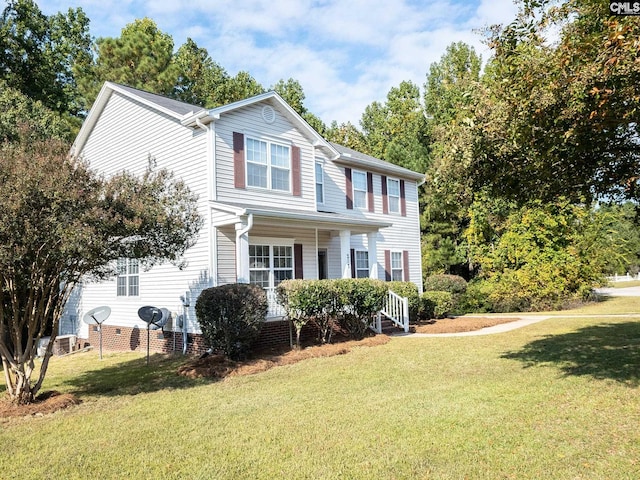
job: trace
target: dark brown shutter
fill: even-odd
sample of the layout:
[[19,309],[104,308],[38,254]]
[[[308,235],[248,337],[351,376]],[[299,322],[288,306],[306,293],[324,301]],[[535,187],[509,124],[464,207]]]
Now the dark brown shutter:
[[406,249],[403,252],[403,267],[404,281],[408,282],[410,277],[409,272],[409,253]]
[[400,180],[400,191],[401,211],[401,215],[406,217],[407,213],[406,209],[405,188],[405,182],[404,180]]
[[373,175],[371,172],[367,172],[367,188],[368,208],[369,212],[374,212],[375,210],[374,204],[373,181]]
[[300,147],[296,146],[292,146],[292,192],[294,196],[301,196],[301,168]]
[[383,213],[388,215],[389,211],[388,201],[387,190],[387,177],[383,175],[381,176],[382,196]]
[[352,170],[349,168],[345,168],[346,190],[346,209],[353,209],[353,198],[352,175]]
[[356,278],[356,266],[355,251],[354,249],[350,249],[351,265],[351,276],[352,278]]
[[294,251],[295,279],[304,279],[303,272],[303,244],[294,244]]
[[245,188],[245,167],[244,144],[244,135],[241,133],[233,132],[234,170],[234,184],[235,188]]
[[390,282],[392,278],[391,273],[391,254],[390,250],[386,250],[384,251],[385,271],[385,280]]

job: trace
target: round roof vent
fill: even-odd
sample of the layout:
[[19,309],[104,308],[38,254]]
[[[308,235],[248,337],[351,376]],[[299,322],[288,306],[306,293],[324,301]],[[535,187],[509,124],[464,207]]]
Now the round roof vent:
[[271,106],[267,105],[262,108],[262,116],[264,121],[268,124],[270,124],[274,123],[276,116],[275,111]]

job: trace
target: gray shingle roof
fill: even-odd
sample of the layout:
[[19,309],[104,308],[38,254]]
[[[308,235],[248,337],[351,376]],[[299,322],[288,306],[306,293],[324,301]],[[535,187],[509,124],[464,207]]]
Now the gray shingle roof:
[[120,84],[114,84],[120,88],[129,92],[134,95],[144,99],[157,105],[173,112],[180,116],[206,110],[202,107],[172,99],[161,95],[155,94]]

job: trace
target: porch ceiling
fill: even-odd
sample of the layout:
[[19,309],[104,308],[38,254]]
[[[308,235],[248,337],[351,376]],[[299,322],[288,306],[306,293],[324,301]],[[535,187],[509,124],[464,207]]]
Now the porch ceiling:
[[211,207],[215,210],[229,214],[233,214],[237,218],[251,214],[254,216],[254,225],[293,226],[301,228],[317,228],[321,230],[351,230],[352,234],[373,232],[391,226],[391,223],[363,218],[353,217],[341,214],[328,212],[312,212],[281,208],[244,206],[236,204],[216,202],[211,202]]

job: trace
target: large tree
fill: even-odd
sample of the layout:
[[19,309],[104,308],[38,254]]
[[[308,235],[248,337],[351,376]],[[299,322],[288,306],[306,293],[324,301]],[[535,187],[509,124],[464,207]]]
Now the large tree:
[[360,122],[366,141],[366,152],[374,156],[416,171],[424,171],[428,164],[426,122],[420,100],[420,91],[418,86],[409,81],[403,81],[396,87],[391,88],[387,95],[385,103],[375,102],[366,107]]
[[[24,125],[17,140],[0,144],[0,305],[0,353],[8,394],[15,403],[30,403],[41,387],[45,377],[61,313],[74,286],[85,276],[104,278],[112,274],[115,261],[119,257],[139,258],[147,267],[167,260],[178,263],[184,251],[195,242],[201,223],[196,206],[196,199],[183,183],[164,170],[148,171],[141,179],[124,172],[106,180],[93,172],[80,159],[69,156],[69,145],[61,141],[34,136],[30,125]],[[51,340],[38,372],[34,363],[39,339],[50,332]],[[32,375],[37,371],[37,379],[32,381]]]
[[[604,3],[596,0],[570,0],[555,6],[557,2],[524,0],[520,15],[512,24],[492,30],[489,40],[495,54],[484,77],[487,91],[476,119],[474,155],[476,160],[476,185],[488,185],[495,194],[509,196],[523,203],[538,198],[551,201],[566,195],[573,201],[612,196],[636,200],[640,198],[640,145],[638,127],[640,119],[640,17],[613,17]],[[547,39],[549,25],[560,31],[555,42]]]
[[47,107],[59,113],[78,114],[84,106],[79,95],[72,69],[78,63],[86,63],[90,57],[91,39],[89,33],[89,20],[81,9],[69,9],[66,14],[60,13],[50,16],[44,15],[33,0],[10,0],[2,13],[0,20],[0,79],[5,81],[8,86],[16,89],[35,100],[39,100]]
[[92,104],[105,80],[164,95],[171,95],[177,83],[177,67],[173,60],[173,49],[174,45],[172,37],[159,29],[153,20],[147,18],[137,19],[123,28],[119,38],[100,38],[96,40],[94,61],[89,64],[76,65],[75,71],[81,91],[88,105]]
[[229,76],[222,66],[213,61],[206,49],[198,47],[192,39],[188,38],[186,43],[181,46],[176,53],[173,60],[177,73],[177,77],[171,97],[184,102],[202,106],[206,108],[213,108],[221,105],[225,100],[223,94],[225,85],[229,80]]
[[462,234],[468,222],[468,210],[474,199],[475,193],[471,186],[473,175],[470,167],[473,163],[474,126],[475,109],[482,91],[480,80],[481,59],[472,47],[460,42],[451,44],[438,62],[432,63],[424,86],[424,104],[428,135],[430,140],[429,151],[431,162],[426,172],[426,181],[420,195],[423,236],[423,265],[425,273],[455,273],[468,275],[471,264],[468,260],[468,253]]

